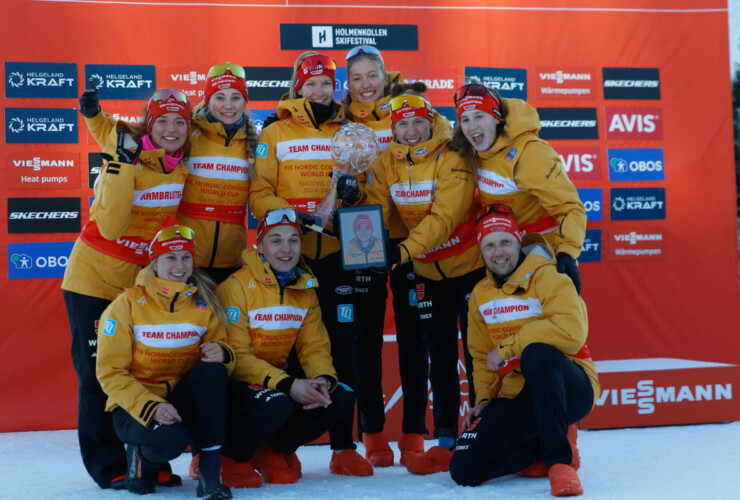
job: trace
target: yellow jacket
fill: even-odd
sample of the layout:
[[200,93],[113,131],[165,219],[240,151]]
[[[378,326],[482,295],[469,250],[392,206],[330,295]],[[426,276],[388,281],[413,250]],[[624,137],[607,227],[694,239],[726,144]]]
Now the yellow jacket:
[[471,170],[459,155],[447,149],[446,144],[451,138],[451,127],[449,121],[435,111],[435,121],[432,138],[411,147],[392,141],[388,149],[381,154],[371,168],[365,190],[364,205],[379,204],[383,206],[384,220],[387,226],[391,207],[395,206],[410,234],[401,244],[409,252],[401,251],[402,263],[414,258],[414,271],[421,276],[436,280],[461,276],[478,268],[483,265],[473,232],[474,220],[477,212],[474,202],[475,181]]
[[373,243],[367,251],[360,247],[356,237],[353,237],[349,242],[346,249],[344,251],[344,262],[349,265],[378,263],[384,261],[383,257],[384,247],[382,239],[378,237],[373,237]]
[[332,362],[330,341],[323,323],[316,293],[313,289],[318,286],[318,281],[304,266],[301,262],[296,270],[299,274],[295,281],[282,289],[268,263],[263,260],[256,249],[247,249],[242,256],[244,265],[219,286],[217,295],[226,310],[229,319],[228,340],[236,355],[237,363],[232,377],[239,381],[276,389],[281,381],[292,378],[285,371],[289,354],[293,348],[308,379],[324,376],[332,380],[332,390],[336,385],[337,376]]
[[584,239],[587,219],[585,209],[561,162],[559,155],[548,143],[537,136],[540,126],[539,118],[535,109],[523,100],[515,99],[505,99],[508,109],[505,132],[499,136],[489,150],[478,153],[478,167],[477,180],[480,204],[505,203],[512,208],[524,230],[541,233],[556,252],[565,252],[576,260],[580,254]]
[[128,289],[111,303],[101,316],[98,337],[96,374],[103,390],[109,396],[106,408],[109,412],[120,406],[145,427],[150,423],[159,404],[165,402],[178,382],[201,358],[200,344],[217,341],[223,348],[225,356],[224,364],[229,372],[233,371],[235,358],[233,351],[226,342],[226,329],[203,299],[198,296],[196,287],[163,279],[147,274],[148,268],[141,272],[136,286]]
[[569,276],[557,272],[551,251],[541,235],[535,233],[525,236],[522,251],[527,255],[500,289],[490,272],[474,287],[469,303],[468,326],[468,347],[473,359],[473,373],[477,404],[498,397],[513,398],[522,390],[525,379],[517,368],[502,377],[500,371],[492,372],[486,366],[487,354],[496,348],[502,360],[516,363],[526,346],[536,342],[545,343],[558,349],[583,368],[590,380],[594,391],[594,403],[599,398],[600,388],[595,365],[586,346],[588,331],[588,321],[585,303],[578,295]]

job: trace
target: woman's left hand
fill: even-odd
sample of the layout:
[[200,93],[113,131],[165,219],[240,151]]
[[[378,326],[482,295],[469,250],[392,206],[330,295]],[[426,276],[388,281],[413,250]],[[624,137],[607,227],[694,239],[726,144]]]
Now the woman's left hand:
[[201,349],[203,356],[201,360],[205,362],[213,362],[224,363],[224,353],[223,349],[220,344],[214,342],[210,342],[201,345]]

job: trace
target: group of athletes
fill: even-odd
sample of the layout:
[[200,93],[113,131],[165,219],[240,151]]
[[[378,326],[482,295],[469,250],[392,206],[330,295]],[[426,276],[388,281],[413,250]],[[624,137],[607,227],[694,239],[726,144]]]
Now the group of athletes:
[[[456,129],[424,98],[424,83],[405,84],[399,72],[387,72],[380,51],[363,45],[346,53],[348,95],[340,104],[334,101],[336,62],[311,50],[296,59],[290,90],[258,137],[248,111],[248,90],[242,65],[218,63],[208,71],[204,100],[193,107],[182,91],[162,88],[150,98],[141,127],[119,122],[102,110],[93,85],[80,97],[80,110],[107,160],[97,181],[89,218],[73,248],[62,286],[72,334],[72,356],[79,381],[79,444],[86,469],[99,486],[143,494],[183,483],[168,464],[189,446],[193,456],[188,474],[198,481],[197,496],[212,499],[232,498],[231,488],[259,487],[263,482],[293,484],[302,476],[296,449],[329,431],[332,453],[329,465],[331,473],[362,477],[395,463],[385,432],[384,399],[381,381],[383,333],[388,281],[392,292],[403,399],[402,432],[397,438],[401,464],[416,475],[448,471],[459,485],[477,485],[501,475],[549,476],[553,496],[581,494],[575,424],[590,411],[600,392],[595,367],[586,346],[587,320],[577,263],[586,230],[586,212],[556,153],[548,143],[538,138],[539,117],[526,101],[505,98],[475,81],[458,88],[453,97],[459,121]],[[338,239],[308,228],[322,223],[312,212],[332,183],[331,138],[348,122],[362,123],[374,130],[382,151],[367,173],[334,179],[342,205],[381,205],[387,238],[386,267],[344,271]],[[462,334],[472,407],[459,434],[458,332]],[[435,446],[425,449],[428,382],[432,383]],[[256,241],[247,242],[245,223],[247,202],[259,222]],[[363,238],[373,244],[358,247],[355,258],[375,259],[378,238]],[[365,456],[358,454],[353,436],[356,402]],[[373,235],[362,215],[346,231]]]

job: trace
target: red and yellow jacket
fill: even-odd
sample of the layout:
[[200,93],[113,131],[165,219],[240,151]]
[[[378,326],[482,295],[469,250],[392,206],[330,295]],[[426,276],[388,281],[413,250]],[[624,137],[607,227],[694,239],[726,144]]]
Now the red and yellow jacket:
[[145,427],[150,423],[159,404],[165,402],[178,382],[201,358],[200,344],[216,341],[223,347],[227,372],[234,370],[235,359],[233,351],[226,342],[226,328],[206,302],[198,296],[196,287],[158,278],[146,268],[140,273],[137,286],[128,289],[111,303],[101,316],[98,337],[96,374],[103,390],[109,396],[106,408],[109,412],[120,406]]
[[558,349],[583,368],[590,380],[594,391],[594,405],[599,396],[600,388],[596,368],[586,345],[588,330],[588,321],[585,303],[578,295],[568,275],[557,272],[551,251],[541,235],[536,233],[525,236],[522,251],[527,255],[503,286],[499,287],[490,272],[474,287],[469,303],[468,326],[468,348],[473,358],[473,374],[477,404],[499,397],[513,398],[521,391],[525,380],[519,369],[504,368],[493,373],[486,365],[488,352],[497,349],[500,356],[511,367],[516,367],[525,347],[536,342],[548,344]]
[[307,377],[314,378],[324,375],[332,380],[332,387],[336,386],[337,376],[332,362],[330,340],[321,319],[321,312],[314,288],[318,286],[317,279],[306,270],[302,261],[296,269],[298,276],[296,280],[283,288],[279,284],[268,263],[263,260],[256,249],[248,249],[243,252],[243,267],[228,278],[220,285],[217,294],[229,317],[228,342],[234,349],[237,361],[232,378],[242,382],[277,389],[280,382],[291,377],[285,371],[289,354],[295,348],[298,359]]
[[373,237],[373,243],[367,251],[360,247],[356,237],[352,237],[344,251],[344,262],[349,265],[377,263],[383,261],[384,246],[381,238],[377,237]]
[[482,266],[482,260],[475,241],[474,226],[477,211],[474,201],[475,182],[472,171],[458,154],[445,148],[452,135],[449,121],[435,111],[435,121],[432,139],[410,147],[392,140],[388,149],[381,154],[371,168],[365,188],[364,205],[379,204],[383,206],[384,219],[387,226],[391,207],[395,207],[409,232],[408,237],[401,243],[408,252],[401,251],[402,263],[414,258],[414,271],[420,275],[433,280],[462,276]]
[[556,252],[565,252],[576,260],[580,254],[585,236],[587,218],[585,209],[574,186],[568,177],[558,154],[548,143],[537,136],[540,126],[539,118],[535,109],[525,101],[517,99],[505,99],[508,109],[505,132],[498,137],[490,149],[479,153],[477,179],[480,204],[503,203],[509,205],[517,216],[521,227],[528,232],[540,232]]
[[[255,164],[257,175],[251,186],[249,200],[251,209],[255,217],[259,219],[272,209],[293,207],[301,212],[312,213],[328,191],[331,180],[329,176],[333,169],[333,161],[331,155],[331,140],[337,129],[345,123],[341,111],[333,118],[321,124],[317,124],[307,98],[283,99],[276,110],[279,120],[264,128],[260,136],[257,157]],[[339,251],[339,241],[313,231],[303,237],[303,255],[315,260]]]

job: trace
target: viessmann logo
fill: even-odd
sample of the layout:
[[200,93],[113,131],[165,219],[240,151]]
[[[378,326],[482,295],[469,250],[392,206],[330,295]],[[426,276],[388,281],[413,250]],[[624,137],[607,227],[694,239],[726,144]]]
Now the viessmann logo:
[[41,143],[45,144],[56,143],[77,143],[77,113],[76,109],[51,108],[5,108],[6,126],[5,133],[6,143],[30,143],[34,144]]
[[4,62],[6,79],[5,96],[13,98],[77,98],[77,65],[73,63]]
[[584,99],[584,98],[591,99],[595,98],[596,84],[596,80],[593,69],[589,68],[538,68],[536,71],[536,94],[539,98],[548,99],[561,99],[565,98]]
[[156,79],[155,66],[151,65],[85,65],[85,80],[93,82],[98,89],[100,98],[105,99],[138,100],[148,99],[154,91]]
[[639,380],[634,387],[603,389],[595,406],[605,406],[634,405],[638,414],[643,415],[653,414],[659,405],[707,401],[713,401],[732,400],[732,383],[721,383],[698,385],[656,385],[654,380]]

